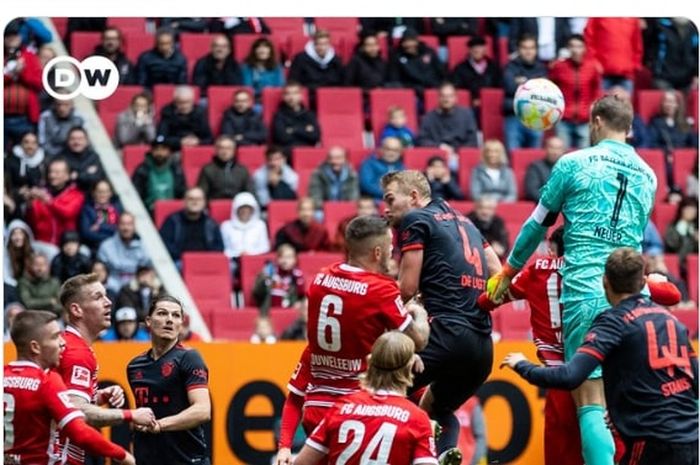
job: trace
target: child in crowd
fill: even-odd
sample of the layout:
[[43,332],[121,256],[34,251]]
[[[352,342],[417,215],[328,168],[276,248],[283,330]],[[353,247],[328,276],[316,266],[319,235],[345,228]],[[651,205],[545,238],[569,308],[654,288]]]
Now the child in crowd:
[[388,122],[383,129],[380,135],[379,143],[388,137],[394,137],[399,139],[404,147],[411,147],[415,145],[415,133],[406,125],[407,117],[404,109],[398,106],[391,106],[388,111]]
[[285,243],[280,245],[277,249],[276,263],[266,263],[262,271],[257,278],[253,290],[253,296],[260,310],[261,316],[267,316],[271,307],[294,308],[299,308],[305,296],[305,285],[302,271],[297,266],[297,257],[295,249],[290,245]]
[[260,343],[271,344],[277,342],[277,341],[271,321],[268,317],[260,316],[256,319],[256,323],[254,333],[251,335],[250,342],[254,344],[262,344]]

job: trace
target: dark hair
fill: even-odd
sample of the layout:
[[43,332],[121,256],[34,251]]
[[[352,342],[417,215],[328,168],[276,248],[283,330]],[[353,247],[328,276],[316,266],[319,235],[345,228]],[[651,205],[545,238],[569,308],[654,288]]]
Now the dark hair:
[[152,95],[149,91],[145,90],[143,91],[138,93],[133,96],[130,101],[130,104],[133,105],[136,100],[140,98],[142,98],[146,99],[150,107],[153,101],[153,97]]
[[331,36],[329,30],[319,29],[314,33],[313,38],[314,43],[319,39],[326,38],[330,39]]
[[90,284],[100,282],[96,273],[89,273],[87,274],[79,274],[70,278],[64,282],[60,289],[59,296],[59,300],[66,311],[70,305],[80,299],[83,287]]
[[557,249],[557,256],[562,257],[564,254],[564,226],[560,226],[551,233],[549,237],[549,241],[555,244]]
[[250,50],[244,61],[247,64],[252,67],[258,64],[258,62],[255,51],[259,46],[264,45],[270,48],[270,55],[267,60],[263,63],[264,68],[268,70],[274,70],[278,65],[275,48],[273,44],[269,39],[265,37],[261,37],[253,42],[251,46]]
[[104,38],[105,34],[110,31],[118,32],[116,33],[118,34],[120,41],[123,38],[121,30],[119,28],[112,26],[108,26],[102,31],[101,38]]
[[363,256],[374,244],[370,244],[370,239],[375,239],[385,235],[389,228],[389,224],[385,218],[377,216],[359,216],[350,221],[345,232],[345,238],[349,256]]
[[73,133],[79,131],[85,134],[87,138],[87,132],[83,127],[79,126],[73,126],[68,130],[66,141],[68,138]]
[[58,316],[52,312],[41,310],[26,310],[19,313],[14,319],[10,331],[11,339],[17,348],[18,352],[22,352],[26,350],[30,342],[37,339],[40,332],[46,325],[58,319]]
[[682,211],[685,207],[692,206],[698,207],[698,199],[693,197],[684,197],[678,204],[676,213],[672,224],[676,224],[680,220],[682,213]]
[[528,33],[523,33],[518,37],[517,42],[517,47],[521,46],[523,42],[528,41],[534,41],[536,45],[537,43],[537,38],[534,34]]
[[633,109],[631,103],[615,95],[607,95],[600,98],[594,102],[591,111],[591,118],[600,117],[610,129],[619,132],[628,132],[632,125],[633,115]]
[[585,45],[585,39],[583,35],[574,33],[568,36],[566,42],[567,46],[572,40],[576,40],[584,43]]
[[284,151],[281,147],[273,145],[268,146],[268,147],[265,152],[265,156],[266,160],[269,160],[272,155],[278,153],[280,153],[286,157],[286,155]]
[[148,309],[148,315],[151,316],[160,302],[169,302],[177,304],[180,308],[184,316],[184,307],[180,300],[171,295],[164,294],[154,298],[151,303]]
[[605,275],[612,291],[618,294],[636,294],[644,287],[644,278],[645,262],[643,256],[634,249],[627,247],[615,249],[607,259],[605,266]]
[[65,157],[61,156],[57,156],[49,161],[47,165],[47,169],[52,165],[58,163],[63,163],[66,165],[66,169],[70,172],[70,165]]
[[164,35],[168,35],[175,40],[175,36],[176,36],[175,32],[172,28],[166,27],[161,27],[156,30],[155,36],[156,42],[159,37]]
[[434,163],[439,162],[445,165],[446,165],[446,162],[443,156],[439,155],[435,155],[431,157],[430,157],[428,161],[426,166],[429,167],[433,165]]

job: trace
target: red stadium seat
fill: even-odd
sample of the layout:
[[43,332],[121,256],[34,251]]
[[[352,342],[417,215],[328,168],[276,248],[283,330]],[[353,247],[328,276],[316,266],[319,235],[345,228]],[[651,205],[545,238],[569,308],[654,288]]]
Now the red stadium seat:
[[154,35],[144,32],[130,32],[124,36],[124,51],[128,59],[135,65],[137,64],[139,56],[144,52],[153,48],[155,39]]
[[101,43],[101,32],[83,31],[74,31],[71,35],[71,55],[77,59],[82,60],[87,57],[94,54],[95,47]]
[[136,95],[144,91],[140,86],[123,86],[117,87],[116,91],[108,98],[98,102],[98,113],[103,125],[112,139],[115,135],[117,118],[120,113],[129,108],[132,98]]
[[403,109],[407,118],[407,125],[414,133],[417,133],[418,125],[416,106],[416,99],[414,91],[410,89],[373,89],[369,92],[370,110],[370,116],[374,137],[377,141],[384,127],[388,121],[388,111],[390,107],[397,106]]
[[66,38],[68,18],[66,17],[52,17],[51,20],[58,33],[60,38],[64,39]]
[[654,224],[662,237],[663,237],[668,226],[672,223],[677,211],[677,206],[665,203],[656,203],[652,211],[651,218]]
[[691,254],[687,256],[686,269],[687,267],[687,281],[688,289],[690,297],[694,302],[698,303],[698,254]]
[[505,222],[508,233],[509,242],[512,244],[524,223],[531,214],[535,205],[533,202],[524,201],[508,203],[501,202],[497,205],[496,214],[502,218]]
[[209,214],[219,225],[225,221],[231,219],[231,211],[233,200],[231,199],[214,199],[209,201]]
[[290,308],[271,308],[269,314],[270,319],[275,333],[278,337],[300,317],[300,313],[296,309]]
[[423,172],[427,167],[428,161],[435,156],[439,156],[447,162],[447,153],[438,147],[414,147],[405,149],[403,155],[404,163],[407,169],[422,171]]
[[[267,87],[262,90],[261,104],[262,102],[262,116],[264,124],[270,129],[270,138],[272,133],[272,124],[274,116],[277,111],[282,98],[283,89],[276,87]],[[302,97],[304,105],[309,109],[308,89],[304,87],[302,90]]]
[[470,189],[471,171],[481,162],[481,153],[479,148],[463,148],[458,151],[459,157],[459,184],[463,192],[467,198],[471,198]]
[[255,303],[252,296],[252,292],[256,278],[263,268],[266,262],[275,262],[276,254],[274,253],[267,253],[269,254],[255,255],[247,255],[241,256],[240,263],[241,285],[246,305],[254,305]]
[[525,177],[528,166],[535,161],[541,160],[544,156],[544,149],[515,149],[511,151],[511,166],[513,170],[518,190],[518,198],[525,201]]
[[[438,107],[439,100],[438,89],[425,89],[424,94],[424,105],[426,113],[432,111]],[[457,89],[457,97],[458,105],[469,107],[471,106],[471,97],[469,91],[464,89]]]
[[[338,53],[340,57],[343,64],[347,65],[354,53],[358,45],[359,41],[357,34],[353,34],[347,35],[340,36],[341,44]],[[382,42],[384,40],[380,40],[380,45]],[[380,46],[380,54],[381,52],[381,45]]]
[[349,36],[347,35],[357,36],[359,28],[359,20],[354,17],[316,17],[314,20],[316,30],[327,30],[332,36],[336,35]]
[[210,86],[207,91],[208,103],[208,115],[210,127],[214,136],[219,136],[224,112],[229,109],[232,105],[234,93],[241,89],[246,90],[252,98],[254,94],[253,89],[249,87],[239,86]]
[[317,107],[319,124],[322,129],[322,142],[324,146],[339,145],[349,148],[363,148],[363,132],[362,91],[358,88],[332,88],[318,88],[317,93]]
[[636,150],[643,160],[649,165],[656,175],[657,179],[657,183],[656,202],[664,202],[668,194],[668,185],[666,173],[666,168],[665,157],[663,151],[659,149],[643,149],[641,148]]
[[462,214],[466,216],[474,209],[474,202],[470,201],[462,201],[452,200],[448,203],[453,209]]
[[669,273],[676,278],[681,278],[680,267],[680,263],[678,254],[664,254],[663,259],[664,257],[664,262],[667,268]]
[[339,224],[348,217],[357,215],[357,201],[327,201],[323,203],[324,220],[324,224],[332,241],[335,239]]
[[288,35],[293,34],[304,34],[304,20],[300,17],[287,18],[283,17],[265,17],[265,22],[269,27],[273,33],[280,33]]
[[265,164],[265,146],[244,146],[237,149],[236,158],[237,162],[248,169],[251,177],[255,170],[256,170]]
[[123,36],[129,35],[133,33],[146,33],[146,18],[142,17],[109,17],[107,20],[107,26],[116,28],[121,31]]
[[183,278],[191,294],[201,312],[211,314],[216,312],[216,310],[231,309],[231,298],[232,280],[228,258],[221,252],[185,252],[182,256],[182,272]]
[[508,43],[510,39],[506,36],[497,38],[498,59],[501,69],[505,67],[509,60]]
[[196,62],[201,58],[210,53],[212,40],[216,34],[194,33],[186,33],[184,32],[180,34],[180,50],[187,59],[188,78],[191,83],[193,76],[193,72]]
[[[677,186],[681,188],[683,192],[686,192],[688,175],[692,173],[698,158],[698,149],[676,149],[673,153],[673,168],[674,180]],[[694,174],[697,176],[697,172]]]
[[268,215],[268,226],[272,244],[277,231],[287,223],[297,219],[297,201],[293,200],[273,200],[268,205],[267,211]]
[[154,222],[157,229],[160,229],[166,218],[171,214],[183,209],[184,207],[184,200],[180,199],[171,199],[167,200],[156,200],[154,207]]
[[245,341],[249,341],[255,329],[255,323],[260,314],[258,308],[244,308],[242,309],[235,309],[219,310],[212,314],[212,320],[213,324],[211,327],[213,338],[222,340]]
[[344,253],[322,252],[303,252],[298,255],[299,268],[303,271],[307,288],[313,278],[322,268],[339,261],[343,261],[345,257]]
[[188,187],[192,187],[196,185],[202,167],[211,161],[214,153],[214,146],[195,146],[193,147],[182,147],[182,153],[181,162]]
[[676,308],[672,310],[672,314],[686,327],[688,331],[689,337],[693,339],[697,339],[698,335],[698,308]]
[[[462,62],[467,59],[468,55],[469,49],[467,44],[470,38],[469,36],[451,36],[447,38],[448,58],[448,69],[451,71]],[[490,58],[494,58],[493,39],[488,35],[483,37],[486,41],[486,55]]]
[[350,162],[356,170],[359,170],[361,163],[375,151],[372,149],[355,148],[357,149],[352,149],[348,150]]
[[308,188],[310,183],[310,179],[313,172],[315,168],[311,169],[297,169],[296,171],[299,177],[299,181],[297,191],[297,197],[303,197],[308,195]]
[[698,104],[699,106],[698,97],[698,90],[692,90],[688,93],[687,104],[687,115],[693,119],[694,124],[693,126],[696,131],[698,130]]
[[636,112],[644,122],[646,124],[648,124],[651,118],[656,115],[659,111],[664,92],[663,90],[648,89],[650,90],[641,90],[637,92],[637,99],[635,107],[636,108]]
[[312,170],[318,168],[326,159],[328,151],[328,148],[318,147],[294,147],[292,154],[292,165],[295,170]]
[[499,320],[499,323],[501,335],[504,340],[531,340],[530,308],[526,300],[520,300],[504,304],[493,311]]
[[277,57],[280,57],[280,49],[279,45],[271,36],[262,34],[235,34],[233,37],[233,55],[236,62],[243,63],[250,52],[254,42],[261,38],[266,37],[271,41]]
[[150,145],[130,145],[124,147],[122,151],[122,159],[124,167],[130,177],[132,177],[136,169],[145,159],[145,155],[150,149]]
[[[178,85],[172,84],[157,84],[153,86],[153,92],[154,112],[156,117],[159,121],[161,115],[162,109],[173,101],[173,95],[175,90]],[[200,96],[200,87],[190,86],[194,92],[196,104],[199,100]]]
[[504,140],[504,119],[502,111],[503,105],[504,93],[503,89],[497,88],[483,88],[481,91],[481,108],[483,109],[480,114],[481,124],[484,140],[493,139]]

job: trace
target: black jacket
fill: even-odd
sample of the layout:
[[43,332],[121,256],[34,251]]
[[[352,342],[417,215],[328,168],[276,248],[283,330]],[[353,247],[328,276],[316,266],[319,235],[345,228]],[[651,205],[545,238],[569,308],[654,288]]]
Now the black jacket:
[[95,183],[100,180],[105,178],[105,174],[98,154],[91,147],[87,147],[82,153],[73,152],[66,148],[60,155],[68,162],[71,173],[77,173],[77,177],[76,182],[78,186],[83,192],[91,190]]
[[477,129],[476,120],[471,108],[457,106],[447,113],[437,109],[425,114],[421,122],[418,138],[418,146],[436,147],[443,143],[447,144],[456,149],[460,147],[477,147]]
[[441,44],[445,45],[447,36],[472,36],[478,33],[478,18],[459,18],[451,17],[449,18],[432,18],[430,21],[432,34],[440,38]]
[[203,189],[207,199],[231,199],[240,192],[245,191],[250,192],[254,192],[252,179],[247,168],[237,163],[234,159],[225,163],[214,155],[211,162],[202,167],[197,182],[197,186]]
[[161,112],[161,119],[157,130],[159,135],[163,135],[171,146],[180,149],[180,140],[187,135],[194,135],[199,138],[201,145],[211,144],[213,139],[211,130],[209,126],[207,115],[203,108],[196,104],[191,113],[185,115],[177,113],[174,104],[170,103],[164,107]]
[[[517,51],[517,44],[518,38],[525,34],[529,34],[538,37],[539,33],[538,18],[534,17],[528,18],[515,18],[510,20],[509,41],[509,52]],[[569,18],[560,18],[555,18],[555,40],[556,48],[555,55],[561,49],[566,47],[568,39],[572,32],[570,26]]]
[[216,67],[216,62],[210,53],[198,60],[194,67],[193,80],[193,84],[199,87],[203,95],[209,86],[214,85],[222,86],[223,85],[240,85],[242,81],[239,67],[232,56],[228,55],[221,70]]
[[544,64],[536,60],[532,63],[526,63],[519,57],[508,62],[504,68],[503,77],[504,96],[503,109],[504,114],[509,116],[514,114],[513,105],[513,97],[519,85],[516,81],[516,77],[523,77],[527,79],[547,77],[547,69]]
[[648,68],[652,71],[654,78],[666,81],[673,87],[677,89],[685,89],[690,84],[692,77],[698,75],[698,31],[691,20],[684,24],[679,24],[671,18],[647,18],[647,28],[644,32],[645,44],[644,42],[645,61]]
[[156,84],[187,84],[187,66],[186,59],[182,53],[176,50],[169,58],[165,58],[154,49],[145,52],[139,57],[136,68],[136,84],[146,87],[151,88]]
[[[187,239],[185,232],[185,222],[189,221],[186,217],[183,209],[170,215],[166,219],[160,229],[160,235],[173,260],[179,260],[183,252],[193,250],[188,248]],[[197,222],[203,230],[203,234],[206,251],[223,251],[223,242],[220,230],[218,225],[207,213],[203,213]]]
[[[118,69],[120,78],[119,83],[121,85],[129,85],[134,84],[136,71],[133,64],[127,57],[124,52],[120,51],[116,54],[116,58],[112,60]],[[94,54],[101,56],[108,57],[108,56],[101,44],[95,47]]]
[[260,145],[265,144],[267,137],[267,129],[264,124],[260,115],[251,109],[241,114],[235,111],[234,107],[230,107],[224,114],[222,120],[220,129],[221,134],[226,134],[233,137],[237,146],[248,145]]
[[441,198],[448,201],[453,200],[465,200],[465,197],[453,176],[447,184],[436,180],[429,181],[431,189],[431,199]]
[[301,52],[295,56],[292,62],[289,73],[288,80],[298,82],[312,90],[318,87],[339,86],[343,84],[343,66],[340,59],[337,55],[329,62],[327,66],[323,67],[309,56],[306,52]]
[[21,160],[12,153],[5,156],[4,162],[5,178],[9,183],[9,187],[14,191],[24,186],[33,187],[38,187],[43,185],[44,178],[46,170],[46,159],[34,168],[27,167],[23,176],[21,173]]
[[393,84],[399,84],[403,87],[409,87],[421,93],[426,88],[436,88],[441,84],[445,76],[445,72],[443,64],[439,60],[435,51],[421,42],[419,46],[417,55],[407,55],[399,47],[392,54],[389,67],[389,81]]
[[68,257],[61,252],[52,259],[51,266],[51,275],[60,281],[63,282],[68,279],[79,274],[89,273],[91,268],[91,260],[86,256],[79,253],[72,257]]
[[[133,184],[142,199],[145,200],[148,193],[148,186],[149,174],[153,161],[152,155],[147,152],[146,158],[136,169],[132,177]],[[184,172],[180,163],[170,160],[170,168],[173,174],[174,190],[174,197],[178,199],[183,198],[187,186]]]
[[508,252],[509,244],[508,232],[503,219],[496,214],[489,223],[479,220],[474,212],[470,212],[467,216],[478,230],[479,230],[486,241],[491,242],[499,242]]
[[478,74],[468,58],[456,66],[451,77],[451,81],[456,87],[468,90],[470,92],[472,99],[479,98],[480,90],[487,87],[501,87],[501,77],[500,68],[493,60],[488,60],[488,64],[483,74]]
[[302,105],[299,111],[295,111],[291,108],[282,102],[273,118],[273,133],[272,137],[274,143],[285,147],[300,146],[314,146],[320,141],[320,128],[315,114]]
[[347,66],[345,72],[345,85],[355,87],[359,87],[366,89],[381,87],[385,84],[388,72],[388,63],[380,56],[373,58],[358,50],[353,56]]

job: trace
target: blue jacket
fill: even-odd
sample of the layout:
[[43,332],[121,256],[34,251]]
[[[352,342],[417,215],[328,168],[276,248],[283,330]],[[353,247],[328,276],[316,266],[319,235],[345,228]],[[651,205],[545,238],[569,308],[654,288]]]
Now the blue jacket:
[[263,88],[268,87],[282,87],[285,83],[284,73],[281,66],[279,66],[271,70],[260,70],[251,68],[249,64],[245,64],[241,67],[242,83],[245,86],[251,86],[254,90],[256,98],[261,95]]
[[390,172],[405,170],[405,165],[401,159],[395,162],[390,164],[379,158],[375,153],[361,163],[359,174],[360,190],[362,195],[367,195],[380,201],[383,197],[383,192],[380,183],[382,176]]
[[[183,252],[188,251],[185,234],[185,222],[187,220],[183,209],[170,215],[166,219],[160,229],[160,235],[173,260],[179,260]],[[203,222],[203,230],[205,246],[205,251],[218,251],[222,252],[224,248],[223,242],[219,226],[208,214],[202,212],[202,216],[198,222]]]
[[[79,233],[82,240],[91,248],[97,248],[105,240],[114,235],[117,230],[117,223],[111,223],[107,221],[101,221],[97,229],[93,231],[92,226],[97,223],[98,213],[93,202],[85,202],[81,210],[79,220]],[[115,211],[117,219],[123,210],[119,200],[111,204]]]
[[110,327],[100,338],[101,341],[115,342],[119,342],[126,341],[124,342],[135,341],[150,341],[150,336],[148,332],[142,327],[138,327],[136,331],[130,339],[123,339],[119,338],[114,327]]

